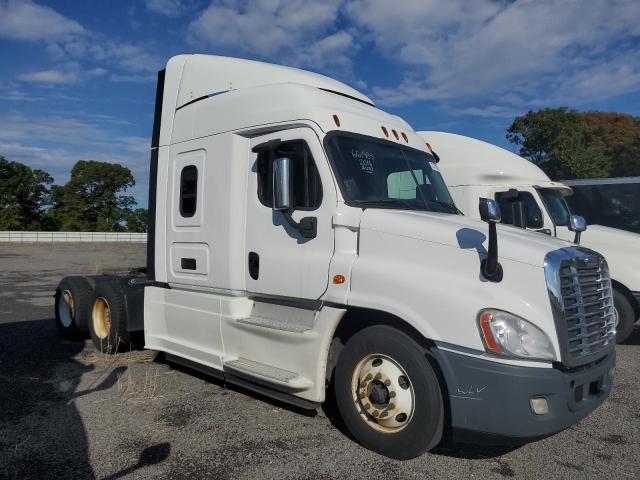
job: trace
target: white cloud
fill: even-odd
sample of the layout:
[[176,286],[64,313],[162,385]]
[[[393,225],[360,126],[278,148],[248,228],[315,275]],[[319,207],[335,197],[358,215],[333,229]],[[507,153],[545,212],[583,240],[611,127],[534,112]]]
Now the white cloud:
[[100,33],[87,30],[77,22],[62,15],[49,7],[39,5],[30,1],[0,0],[0,36],[16,40],[39,41],[52,60],[56,62],[55,68],[44,68],[37,71],[21,73],[17,78],[24,82],[53,86],[73,85],[85,82],[92,78],[106,75],[106,65],[117,70],[110,78],[115,81],[126,82],[147,82],[163,64],[164,59],[150,52],[150,48],[145,45],[111,39]]
[[85,33],[85,29],[78,23],[60,14],[48,7],[35,4],[27,0],[0,0],[0,37],[22,40],[47,40],[64,38]]
[[491,118],[512,118],[519,114],[520,112],[512,108],[496,105],[488,105],[490,106],[480,107],[475,106],[462,108],[458,109],[454,108],[446,108],[445,111],[451,115],[468,116]]
[[[538,97],[556,97],[554,88],[566,92],[570,99],[586,99],[591,94],[596,94],[601,98],[618,94],[640,87],[636,74],[638,70],[637,46],[624,41],[640,37],[640,1],[585,2],[576,0],[518,0],[511,2],[448,0],[407,0],[400,5],[381,0],[353,0],[346,8],[350,18],[363,31],[362,40],[371,40],[379,51],[405,68],[404,78],[398,86],[378,86],[373,88],[374,94],[382,104],[398,105],[419,100],[449,101],[466,97],[492,97],[496,99],[510,93],[526,102]],[[628,63],[626,71],[620,66],[613,82],[599,66],[603,63],[622,63]],[[595,71],[603,74],[601,79],[590,77]]]
[[69,62],[64,66],[62,70],[45,70],[27,73],[18,75],[18,79],[25,82],[52,85],[71,85],[83,82],[91,78],[105,75],[108,72],[102,68],[96,68],[85,70],[76,62]]
[[185,5],[179,0],[145,0],[145,4],[147,9],[152,12],[158,14],[170,17],[176,17],[182,14],[185,9]]
[[318,68],[349,67],[351,62],[349,53],[353,53],[353,42],[350,34],[336,29],[339,12],[344,0],[328,0],[321,2],[310,0],[244,0],[239,2],[225,1],[212,2],[188,27],[188,38],[191,43],[200,47],[225,50],[270,59],[289,65],[305,66]]
[[19,79],[27,82],[55,84],[74,84],[78,82],[78,78],[74,73],[66,72],[62,72],[55,70],[46,70],[24,74],[18,76]]

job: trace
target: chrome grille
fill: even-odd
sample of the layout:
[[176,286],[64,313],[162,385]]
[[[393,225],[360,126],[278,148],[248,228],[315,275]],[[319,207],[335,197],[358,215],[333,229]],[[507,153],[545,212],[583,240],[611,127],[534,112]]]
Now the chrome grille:
[[596,353],[615,339],[615,314],[613,306],[612,289],[606,262],[603,257],[598,256],[574,261],[564,261],[560,269],[560,283],[564,309],[564,315],[567,331],[568,354],[572,357],[580,357]]
[[545,259],[545,272],[556,319],[556,323],[563,353],[563,362],[569,366],[576,366],[598,358],[615,345],[616,325],[615,311],[613,305],[612,290],[607,263],[603,257],[595,252],[582,248],[574,247],[552,252]]

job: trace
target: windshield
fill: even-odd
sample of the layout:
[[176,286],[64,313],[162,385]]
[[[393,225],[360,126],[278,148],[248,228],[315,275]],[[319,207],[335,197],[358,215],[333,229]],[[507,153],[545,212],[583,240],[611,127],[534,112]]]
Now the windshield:
[[556,226],[569,226],[569,217],[571,213],[562,193],[560,190],[551,188],[540,188],[538,190],[549,213],[553,221]]
[[640,234],[640,183],[617,183],[608,183],[581,185],[571,185],[574,194],[566,199],[573,212],[583,216],[589,224],[597,224],[630,231]]
[[334,134],[327,140],[327,150],[335,166],[342,191],[347,203],[365,208],[392,208],[430,211],[459,214],[441,175],[435,168],[434,158],[424,152],[395,144],[391,142],[354,134],[345,135]]

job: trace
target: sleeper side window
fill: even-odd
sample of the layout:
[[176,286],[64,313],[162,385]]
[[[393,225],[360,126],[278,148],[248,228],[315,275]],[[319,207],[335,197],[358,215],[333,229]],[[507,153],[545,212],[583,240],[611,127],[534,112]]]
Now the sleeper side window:
[[530,192],[520,191],[514,199],[513,192],[496,192],[495,198],[500,208],[501,214],[501,223],[510,224],[524,228],[539,229],[543,229],[543,217],[542,212],[535,198]]
[[196,211],[197,205],[197,194],[198,172],[197,168],[194,164],[183,167],[180,178],[180,195],[179,206],[181,217],[193,217]]
[[273,187],[272,180],[274,159],[281,157],[290,157],[292,167],[293,205],[295,210],[316,210],[322,202],[322,187],[319,174],[308,146],[305,141],[292,141],[279,144],[276,148],[258,153],[257,161],[258,187],[258,198],[263,205],[271,208],[273,204]]

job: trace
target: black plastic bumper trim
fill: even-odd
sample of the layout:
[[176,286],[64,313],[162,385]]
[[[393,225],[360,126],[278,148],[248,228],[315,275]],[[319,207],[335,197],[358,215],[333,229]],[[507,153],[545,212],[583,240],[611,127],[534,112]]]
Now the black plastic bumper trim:
[[[609,373],[615,364],[615,351],[588,367],[572,371],[562,371],[556,368],[523,367],[499,363],[437,349],[431,350],[442,371],[446,383],[451,411],[451,425],[454,433],[498,439],[509,439],[498,443],[519,444],[545,437],[558,432],[576,423],[597,408],[609,395],[612,385],[612,380]],[[530,397],[545,397],[549,405],[549,414],[536,416],[531,410]]]

